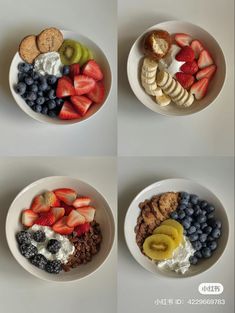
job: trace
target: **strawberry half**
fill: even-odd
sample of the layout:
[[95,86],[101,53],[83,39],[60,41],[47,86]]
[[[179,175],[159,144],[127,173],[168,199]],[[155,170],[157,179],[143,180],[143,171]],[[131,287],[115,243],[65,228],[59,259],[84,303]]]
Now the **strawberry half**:
[[181,85],[183,88],[188,89],[189,89],[194,82],[195,81],[194,76],[190,75],[191,74],[186,74],[181,72],[177,72],[175,75],[175,76],[177,80]]
[[83,116],[87,113],[88,110],[92,103],[92,101],[88,98],[84,96],[72,96],[70,99],[73,105],[77,112]]
[[74,77],[74,80],[75,94],[79,96],[79,95],[83,95],[88,93],[94,89],[95,87],[95,81],[93,78],[83,75],[79,75]]
[[208,78],[210,80],[215,73],[217,68],[215,64],[211,65],[207,67],[206,67],[199,71],[196,75],[196,79],[199,80],[203,78]]
[[73,210],[72,210],[69,215],[66,222],[69,227],[75,227],[81,224],[85,223],[85,217],[78,212],[79,211]]
[[62,235],[68,235],[72,233],[74,229],[72,226],[72,228],[70,227],[66,224],[67,218],[68,217],[63,217],[57,221],[52,227],[53,231]]
[[213,64],[214,62],[210,54],[207,50],[203,50],[203,52],[202,50],[199,56],[198,63],[199,68],[202,69],[209,66]]
[[74,87],[71,82],[70,82],[68,77],[64,76],[66,77],[63,77],[59,78],[56,91],[56,97],[59,98],[63,98],[68,96],[72,96],[75,95],[75,91]]
[[53,214],[55,218],[55,221],[59,220],[61,218],[65,215],[65,209],[62,207],[53,207],[51,210],[51,211]]
[[71,64],[69,67],[69,76],[73,81],[74,79],[74,77],[80,74],[80,66],[77,62],[77,64]]
[[46,212],[50,210],[50,207],[47,203],[46,205],[45,199],[43,195],[39,195],[34,198],[30,208],[32,210],[36,213]]
[[95,209],[93,207],[89,206],[85,206],[85,207],[78,208],[76,211],[85,217],[86,222],[92,222],[94,218],[95,214]]
[[49,212],[40,213],[40,214],[37,220],[35,220],[35,224],[45,226],[50,226],[54,224],[56,220],[56,219],[52,212],[51,211]]
[[189,46],[192,40],[192,37],[190,35],[183,33],[177,33],[175,36],[175,40],[176,42],[180,47]]
[[85,206],[89,206],[91,202],[91,199],[88,197],[79,197],[81,198],[77,198],[73,203],[73,206],[76,208],[84,207]]
[[58,189],[54,190],[54,192],[59,199],[68,205],[72,205],[72,204],[75,200],[77,196],[77,192],[75,190],[67,188],[60,188],[62,189]]
[[27,209],[22,212],[21,221],[24,226],[31,227],[35,222],[38,218],[38,214],[36,213],[30,209]]
[[97,82],[95,85],[94,89],[88,93],[87,92],[87,96],[90,97],[88,98],[97,104],[101,104],[104,100],[105,95],[105,91],[104,84],[101,82]]
[[77,119],[81,118],[81,115],[76,112],[73,107],[69,101],[65,101],[61,110],[59,114],[59,118],[63,120],[68,120]]
[[59,200],[56,196],[52,191],[48,191],[43,194],[45,200],[45,204],[50,207],[55,207],[60,205],[60,201]]
[[194,75],[198,70],[198,66],[196,61],[192,61],[194,62],[187,62],[183,64],[180,68],[181,71],[187,74],[189,74]]
[[198,59],[199,56],[202,50],[204,50],[204,48],[202,44],[199,40],[193,40],[191,44],[191,48],[193,49],[194,53],[196,59]]
[[87,76],[92,78],[98,81],[103,79],[103,74],[100,67],[95,60],[89,60],[83,67],[82,73]]
[[176,54],[175,58],[177,61],[188,62],[192,62],[195,58],[193,49],[189,46],[185,46]]
[[84,224],[77,226],[74,230],[77,234],[78,237],[82,235],[90,230],[90,223],[84,223]]
[[209,79],[207,78],[202,78],[202,79],[193,84],[190,90],[191,93],[194,94],[196,99],[199,100],[200,100],[206,95],[209,82]]
[[63,207],[65,211],[65,214],[63,215],[68,216],[72,210],[74,210],[74,207],[72,206],[67,205],[67,204],[62,202],[61,204]]

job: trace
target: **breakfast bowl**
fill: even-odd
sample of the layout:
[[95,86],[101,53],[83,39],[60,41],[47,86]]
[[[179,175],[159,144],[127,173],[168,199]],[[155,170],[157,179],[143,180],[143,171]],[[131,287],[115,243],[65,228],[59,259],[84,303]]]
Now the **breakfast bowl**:
[[[60,107],[58,105],[56,115],[49,116],[49,108],[47,112],[43,112],[46,102],[41,105],[42,109],[37,109],[35,102],[30,105],[26,103],[28,97],[23,98],[16,90],[18,81],[19,70],[18,69],[19,63],[24,62],[18,50],[13,58],[10,68],[9,75],[9,83],[11,92],[14,99],[18,106],[28,115],[32,118],[40,122],[57,125],[68,125],[83,122],[95,116],[95,114],[103,108],[108,99],[112,83],[112,76],[109,63],[103,51],[95,42],[83,35],[67,30],[60,30],[64,40],[71,40],[80,43],[82,47],[86,47],[91,53],[89,60],[94,60],[101,70],[104,78],[98,82],[102,87],[102,97],[95,102],[94,100],[90,103],[88,102],[89,109],[85,112],[75,110],[78,115],[75,114],[72,118],[65,116],[63,118],[59,118],[59,111]],[[83,74],[82,70],[86,64],[85,62],[84,64],[80,64],[80,71],[79,75]],[[40,56],[45,55],[42,52]],[[87,96],[85,93],[81,96]],[[68,98],[62,98],[67,101]],[[87,101],[86,99],[85,105],[87,105]],[[83,102],[81,105],[83,110]],[[74,108],[72,104],[72,108],[74,112]],[[34,68],[35,71],[34,62],[33,64]],[[44,93],[43,97],[46,97]],[[57,79],[59,79],[58,75]]]
[[[67,282],[80,280],[92,274],[103,266],[111,251],[115,234],[115,225],[112,211],[104,197],[92,186],[78,179],[61,176],[55,176],[51,177],[47,177],[34,182],[26,187],[16,196],[9,209],[6,220],[6,236],[9,248],[16,261],[27,271],[38,278],[48,281],[61,282]],[[91,206],[95,208],[95,220],[99,225],[102,239],[98,250],[89,261],[72,268],[72,266],[68,272],[63,270],[58,273],[54,273],[44,270],[39,267],[32,264],[26,256],[21,254],[19,245],[17,244],[16,234],[23,230],[22,220],[23,218],[22,211],[29,208],[34,198],[44,192],[52,190],[57,190],[61,188],[69,188],[75,191],[80,195],[88,197],[91,199]],[[61,237],[64,241],[68,241],[69,236],[57,234],[57,239]],[[54,225],[55,227],[56,223],[51,227],[55,231]],[[81,237],[81,241],[86,237]],[[63,206],[61,202],[60,206]]]
[[[205,271],[215,266],[217,262],[222,255],[226,247],[229,234],[229,224],[225,209],[219,199],[209,190],[203,186],[193,181],[185,179],[179,179],[168,179],[156,182],[142,190],[132,201],[127,211],[124,224],[124,230],[125,238],[129,251],[137,262],[144,268],[154,274],[172,278],[182,278],[189,277],[201,274]],[[146,256],[137,244],[137,229],[141,214],[143,217],[143,212],[139,207],[143,208],[143,203],[147,203],[147,206],[154,207],[149,201],[149,200],[165,194],[181,193],[182,192],[187,193],[197,197],[209,206],[213,206],[215,210],[213,213],[215,219],[220,221],[222,225],[221,230],[220,228],[221,233],[216,246],[218,247],[213,252],[198,260],[197,264],[189,264],[187,271],[183,272],[176,270],[177,266],[172,267],[160,266],[158,262]],[[191,240],[195,240],[189,235],[189,227],[187,233],[183,220],[178,220],[178,221],[184,229],[184,236]],[[154,229],[146,238],[156,233]],[[208,253],[208,248],[199,248],[204,249],[203,253]],[[186,264],[185,259],[182,264],[181,263],[183,269]],[[193,247],[196,247],[196,243],[192,241],[191,243]],[[207,224],[206,226],[211,225],[208,217]],[[192,216],[195,220],[195,209]],[[164,223],[164,219],[161,220],[160,226]],[[192,220],[191,226],[196,224]],[[174,212],[179,212],[178,207]],[[165,218],[173,218],[171,215]],[[198,252],[195,249],[193,253]],[[182,256],[186,253],[182,252]],[[201,225],[201,230],[203,226]],[[206,247],[207,242],[205,242]]]
[[[139,36],[133,44],[128,56],[127,65],[127,73],[130,86],[135,95],[141,103],[154,112],[167,116],[185,116],[202,111],[204,109],[215,101],[222,89],[225,80],[226,72],[226,65],[224,56],[221,48],[213,36],[199,26],[187,22],[179,21],[167,21],[150,27]],[[205,94],[198,100],[196,99],[200,96],[195,97],[193,103],[186,106],[175,102],[169,94],[169,102],[161,106],[155,98],[155,94],[151,96],[146,91],[141,80],[142,70],[143,72],[144,47],[144,43],[148,33],[155,31],[156,30],[162,30],[168,32],[171,36],[175,47],[174,39],[176,34],[188,34],[192,39],[201,42],[206,52],[208,51],[213,60],[215,66],[215,73],[213,73],[206,87],[202,85],[202,88],[206,89]],[[184,64],[180,62],[176,63],[174,57],[172,78],[175,78],[176,83],[178,79],[174,76],[179,70],[179,64]],[[196,92],[201,92],[201,86],[195,86]],[[196,76],[196,72],[192,75],[196,77],[194,83],[197,82]],[[186,91],[190,91],[190,84]],[[199,74],[200,69],[199,67],[198,72]]]

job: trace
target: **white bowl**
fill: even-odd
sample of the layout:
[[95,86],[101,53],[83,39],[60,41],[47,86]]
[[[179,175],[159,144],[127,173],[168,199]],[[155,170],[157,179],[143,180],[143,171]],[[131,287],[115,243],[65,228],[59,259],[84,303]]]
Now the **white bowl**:
[[111,70],[107,59],[104,53],[100,47],[88,38],[82,35],[69,31],[65,30],[61,30],[65,40],[66,39],[71,39],[76,40],[87,46],[92,52],[96,61],[97,61],[101,68],[104,74],[105,96],[104,101],[100,104],[93,104],[92,106],[86,115],[80,119],[70,120],[61,120],[58,118],[51,118],[42,114],[34,112],[25,102],[21,96],[15,92],[14,87],[18,81],[17,77],[18,71],[17,66],[22,60],[18,52],[15,55],[11,63],[9,75],[9,79],[10,89],[13,96],[16,102],[21,109],[27,114],[31,117],[38,121],[47,123],[52,124],[61,125],[65,125],[79,123],[84,121],[95,115],[104,105],[109,95],[112,83],[112,79]]
[[[65,282],[77,280],[84,278],[93,273],[102,266],[110,253],[113,244],[115,232],[115,225],[112,212],[108,204],[102,195],[97,190],[87,183],[77,179],[63,176],[54,176],[41,179],[27,186],[16,196],[9,209],[6,220],[6,237],[11,252],[19,264],[27,271],[33,275],[44,280],[59,282]],[[100,225],[103,239],[102,240],[100,251],[93,257],[91,262],[73,269],[69,272],[62,272],[57,275],[50,274],[34,266],[25,258],[20,253],[15,236],[18,231],[22,230],[22,225],[20,221],[20,215],[22,210],[29,207],[30,204],[35,195],[42,193],[43,191],[56,189],[58,188],[71,188],[76,190],[79,194],[88,196],[92,198],[92,204],[96,209],[95,219]]]
[[[177,21],[168,21],[153,26],[149,28],[137,38],[132,47],[129,54],[127,64],[127,72],[130,85],[134,93],[141,103],[142,102],[148,108],[157,113],[168,116],[182,116],[192,114],[201,111],[210,105],[216,98],[219,94],[223,86],[225,78],[226,68],[225,59],[222,50],[217,42],[207,31],[196,25],[187,22]],[[182,108],[172,103],[168,106],[162,107],[155,102],[153,97],[149,96],[144,90],[141,85],[140,77],[141,61],[143,57],[143,50],[142,48],[144,35],[148,32],[155,29],[160,29],[168,31],[171,35],[177,33],[187,33],[191,35],[193,39],[197,39],[201,41],[205,47],[211,54],[217,67],[216,73],[209,84],[208,91],[205,97],[199,101],[194,101],[193,105],[187,108]]]
[[[194,276],[199,274],[214,266],[223,253],[227,243],[229,231],[229,224],[225,209],[220,201],[211,191],[195,182],[187,179],[167,179],[155,183],[147,187],[138,194],[131,203],[126,214],[124,226],[125,239],[128,247],[132,255],[139,264],[147,270],[155,274],[160,274],[168,277],[181,278]],[[181,191],[185,191],[192,194],[197,194],[200,198],[209,202],[215,207],[215,216],[222,221],[222,234],[218,241],[218,247],[214,252],[211,258],[202,260],[196,266],[190,266],[189,270],[184,275],[171,271],[164,271],[158,268],[158,266],[152,261],[142,254],[136,242],[136,238],[134,230],[140,211],[138,204],[146,199],[150,199],[154,195],[163,193],[173,191],[177,192]]]

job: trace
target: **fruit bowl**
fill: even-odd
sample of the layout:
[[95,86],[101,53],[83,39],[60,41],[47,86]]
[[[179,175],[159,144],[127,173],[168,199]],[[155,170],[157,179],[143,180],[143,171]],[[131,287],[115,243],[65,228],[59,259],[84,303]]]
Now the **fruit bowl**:
[[[38,278],[49,281],[62,282],[67,282],[82,279],[93,273],[102,266],[110,253],[113,244],[115,232],[115,226],[112,212],[108,204],[102,195],[92,186],[80,180],[73,178],[61,176],[54,176],[41,179],[27,186],[18,194],[10,206],[6,220],[6,236],[9,248],[14,257],[21,266],[27,271]],[[100,224],[102,235],[101,247],[98,253],[92,258],[91,262],[84,264],[73,269],[68,272],[62,272],[58,274],[50,274],[40,269],[33,265],[25,258],[21,254],[16,239],[16,233],[22,229],[22,225],[20,221],[20,216],[21,212],[24,208],[28,208],[33,198],[38,194],[47,190],[51,190],[59,188],[64,188],[65,186],[73,189],[82,194],[85,194],[93,199],[94,206],[96,207],[96,221]]]
[[[224,84],[226,72],[226,67],[225,60],[222,49],[214,38],[207,31],[196,25],[187,22],[177,21],[169,21],[154,25],[142,33],[133,44],[128,57],[127,66],[127,71],[129,83],[135,95],[139,100],[142,103],[151,110],[157,113],[168,116],[183,116],[192,114],[201,111],[210,105],[218,96]],[[169,105],[163,106],[158,105],[154,100],[154,98],[150,97],[144,90],[141,85],[140,73],[141,71],[141,65],[143,57],[143,39],[147,33],[157,29],[163,29],[171,34],[182,33],[186,33],[201,41],[210,52],[217,67],[216,73],[210,82],[206,96],[200,100],[195,100],[191,106],[187,107],[181,107],[177,106],[171,102]]]
[[110,66],[108,61],[104,53],[100,47],[95,43],[91,40],[85,36],[70,31],[64,30],[60,30],[63,35],[64,39],[70,39],[75,40],[81,42],[91,50],[93,54],[94,59],[98,62],[102,70],[104,75],[104,79],[105,95],[102,103],[98,104],[93,104],[89,110],[86,115],[81,118],[77,119],[66,120],[62,120],[58,118],[50,118],[49,116],[37,113],[31,109],[20,95],[16,93],[14,87],[17,83],[17,79],[18,71],[17,66],[22,60],[18,51],[15,55],[11,63],[9,74],[9,83],[11,92],[16,102],[21,109],[28,115],[34,119],[41,122],[58,125],[65,125],[83,122],[88,119],[95,115],[103,107],[107,100],[109,95],[112,83],[112,78]]
[[[225,209],[219,199],[209,190],[203,186],[193,181],[185,179],[167,179],[154,183],[143,190],[134,198],[130,205],[126,214],[124,226],[125,239],[128,247],[135,260],[145,269],[155,274],[162,275],[166,277],[179,278],[183,278],[197,275],[202,273],[215,265],[224,252],[227,243],[229,232],[229,224]],[[134,231],[140,211],[138,204],[146,199],[150,199],[152,196],[161,194],[170,191],[178,192],[185,191],[189,193],[196,194],[202,199],[206,200],[215,207],[215,217],[222,222],[222,232],[218,242],[218,246],[210,258],[201,260],[198,264],[190,266],[188,271],[184,274],[180,274],[173,271],[160,268],[151,260],[142,254],[136,242],[136,233]]]

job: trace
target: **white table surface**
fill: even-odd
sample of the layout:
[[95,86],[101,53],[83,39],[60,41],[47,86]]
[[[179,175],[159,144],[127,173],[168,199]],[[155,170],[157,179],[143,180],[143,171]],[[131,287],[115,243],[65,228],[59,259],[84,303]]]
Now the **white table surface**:
[[[234,302],[234,173],[234,162],[233,158],[153,158],[131,158],[123,157],[119,159],[119,191],[118,195],[119,203],[119,222],[118,271],[118,304],[119,312],[140,313],[144,312],[149,313],[173,313],[184,313],[188,312],[193,313],[230,313],[234,312],[233,304]],[[123,226],[125,214],[133,198],[144,188],[156,181],[168,178],[182,178],[182,177],[194,180],[208,188],[217,195],[226,209],[230,225],[229,241],[224,253],[216,265],[202,274],[191,278],[181,279],[171,279],[160,276],[156,276],[143,268],[136,262],[130,253],[125,243],[123,231]],[[226,302],[226,306],[214,305],[191,305],[158,306],[154,305],[154,301],[158,299],[198,299],[215,298],[219,299],[224,298]],[[198,285],[203,282],[220,282],[224,287],[224,293],[219,296],[203,296],[198,293]]]
[[[75,0],[64,1],[50,0],[30,0],[18,1],[0,0],[0,56],[0,136],[1,140],[0,155],[14,155],[18,156],[25,155],[62,155],[66,156],[73,155],[116,155],[116,113],[117,109],[116,90],[116,48],[117,44],[116,17],[116,1],[102,0],[79,1]],[[110,63],[113,75],[113,88],[109,99],[102,110],[93,118],[83,123],[71,126],[61,127],[42,124],[28,117],[17,105],[11,95],[8,84],[8,73],[11,60],[15,53],[22,38],[31,33],[37,33],[49,26],[54,26],[83,34],[95,42],[102,48]]]
[[[129,0],[119,0],[118,29],[119,86],[118,101],[118,147],[119,155],[158,156],[170,155],[185,156],[203,155],[208,156],[229,156],[234,155],[234,59],[234,0],[228,0],[147,0],[143,1]],[[205,29],[214,36],[222,48],[226,58],[227,66],[227,72],[226,81],[222,92],[216,100],[206,110],[191,116],[175,118],[162,116],[149,110],[136,98],[129,85],[126,73],[126,62],[129,51],[136,38],[146,29],[153,25],[168,20],[184,20],[198,25]]]
[[105,313],[116,312],[116,242],[114,245],[111,254],[102,267],[95,273],[89,277],[78,282],[68,283],[48,283],[36,278],[27,272],[15,261],[8,248],[5,237],[5,219],[9,206],[19,191],[30,183],[38,179],[49,176],[58,175],[65,175],[81,179],[89,183],[102,193],[107,200],[116,217],[116,205],[117,201],[116,196],[117,191],[116,180],[116,161],[112,158],[83,159],[75,158],[9,158],[7,159],[0,159],[0,197],[1,201],[0,220],[0,310],[1,313],[44,313],[55,312],[60,313],[71,312],[92,313],[90,312]]

